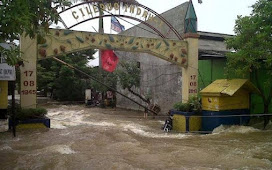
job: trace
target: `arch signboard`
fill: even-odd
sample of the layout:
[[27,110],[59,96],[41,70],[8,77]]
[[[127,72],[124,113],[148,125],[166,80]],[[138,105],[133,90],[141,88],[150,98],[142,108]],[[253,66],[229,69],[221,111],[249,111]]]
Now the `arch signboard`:
[[96,49],[110,49],[123,51],[148,53],[178,65],[182,66],[186,66],[187,62],[187,46],[188,46],[186,41],[174,40],[158,38],[153,38],[137,37],[121,35],[105,34],[96,33],[90,32],[77,31],[56,29],[51,29],[48,34],[44,39],[43,44],[38,44],[38,59],[44,59],[49,57],[62,55],[68,53],[84,50],[89,48]]

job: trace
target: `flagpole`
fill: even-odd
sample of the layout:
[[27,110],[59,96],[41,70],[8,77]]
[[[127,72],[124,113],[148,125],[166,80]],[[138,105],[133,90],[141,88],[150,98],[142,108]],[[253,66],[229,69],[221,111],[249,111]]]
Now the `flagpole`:
[[112,34],[112,29],[110,27],[110,34]]
[[[100,15],[99,20],[99,27],[98,32],[100,33],[104,33],[103,22],[103,17],[100,17],[103,15],[103,11],[100,7],[100,3],[98,3],[99,11],[99,17]],[[101,50],[99,50],[99,67],[102,68],[102,59]]]
[[[110,23],[111,23],[110,30],[110,34],[112,34],[112,30],[111,25],[112,27],[112,21]],[[111,20],[112,20],[112,16],[111,15]]]

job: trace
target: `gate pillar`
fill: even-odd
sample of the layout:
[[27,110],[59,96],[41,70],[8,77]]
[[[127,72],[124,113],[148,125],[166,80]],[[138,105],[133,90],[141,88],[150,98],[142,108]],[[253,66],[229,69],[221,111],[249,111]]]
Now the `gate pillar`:
[[197,95],[198,91],[198,41],[199,35],[195,33],[188,33],[186,34],[185,35],[185,41],[187,41],[188,45],[188,63],[187,67],[182,67],[182,102],[184,103],[188,101],[190,95]]
[[23,60],[23,65],[20,66],[20,76],[21,80],[20,85],[20,103],[22,108],[36,108],[37,103],[36,99],[37,87],[36,79],[37,80],[36,68],[37,62],[37,42],[36,38],[31,39],[29,36],[21,35],[20,37],[20,41],[21,57]]

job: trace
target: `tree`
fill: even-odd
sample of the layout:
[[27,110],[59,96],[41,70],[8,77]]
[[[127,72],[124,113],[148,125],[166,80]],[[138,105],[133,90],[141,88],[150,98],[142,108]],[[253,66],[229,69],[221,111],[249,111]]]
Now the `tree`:
[[120,84],[123,89],[127,89],[129,92],[138,97],[143,101],[147,103],[149,102],[149,96],[143,96],[140,94],[136,92],[132,89],[139,87],[140,85],[140,69],[138,63],[134,61],[120,61],[119,63],[120,67],[119,67],[116,72]]
[[[61,100],[66,100],[70,101],[77,100],[84,100],[84,93],[86,88],[90,87],[90,82],[87,77],[56,61],[52,59],[47,59],[39,61],[38,68],[37,82],[38,86],[38,90],[44,90],[45,94],[50,90],[52,95],[54,91],[54,98]],[[85,72],[90,73],[90,67],[87,66],[88,61],[93,58],[93,55],[95,51],[91,49],[92,50],[85,50],[85,51],[68,54],[65,56],[60,57],[60,59],[68,63]]]
[[[97,66],[97,67],[92,68],[89,72],[91,76],[92,74],[96,79],[105,84],[109,87],[116,89],[117,80],[117,76],[115,72],[113,72],[111,73],[104,70],[103,70]],[[91,80],[90,87],[98,91],[103,93],[109,90],[108,88],[100,83],[96,82],[98,81]]]
[[59,75],[58,79],[57,77],[54,83],[55,91],[54,93],[56,98],[59,100],[64,101],[80,101],[84,100],[84,95],[86,87],[86,84],[84,80],[77,77],[75,71],[68,67],[64,65],[60,67]]
[[[38,38],[48,31],[49,26],[53,23],[57,24],[59,20],[57,9],[63,7],[72,5],[68,0],[4,0],[0,2],[0,19],[1,23],[0,28],[0,42],[13,42],[14,40],[18,40],[20,35],[24,33],[32,38],[33,38],[38,34]],[[0,53],[6,53],[7,59],[6,57],[7,64],[14,65],[20,60],[18,47],[11,50],[7,50],[0,47]]]
[[[252,6],[253,10],[250,16],[243,17],[239,16],[236,22],[234,30],[237,36],[231,38],[226,41],[229,48],[233,48],[235,52],[227,54],[227,65],[226,69],[229,75],[233,73],[240,77],[244,77],[247,75],[251,75],[256,84],[257,87],[261,93],[261,97],[263,101],[264,107],[264,114],[268,114],[269,110],[269,105],[271,104],[272,94],[272,28],[272,0],[260,0]],[[260,77],[260,70],[265,70],[267,76],[265,82],[261,82]],[[268,124],[269,118],[268,116],[265,116],[264,127]]]

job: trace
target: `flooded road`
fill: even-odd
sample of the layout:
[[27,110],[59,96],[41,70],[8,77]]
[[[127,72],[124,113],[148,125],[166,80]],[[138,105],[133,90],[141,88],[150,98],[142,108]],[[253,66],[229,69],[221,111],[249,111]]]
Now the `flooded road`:
[[0,132],[0,169],[100,169],[137,169],[272,169],[272,130],[263,131],[250,127],[240,126],[224,127],[222,126],[216,129],[213,134],[202,135],[196,134],[165,133],[160,129],[164,122],[163,120],[153,119],[143,119],[143,114],[140,112],[121,110],[93,108],[85,108],[84,106],[62,105],[53,105],[48,108],[48,115],[51,119],[51,129],[25,130],[21,130],[17,132],[17,137],[14,138],[10,132]]

